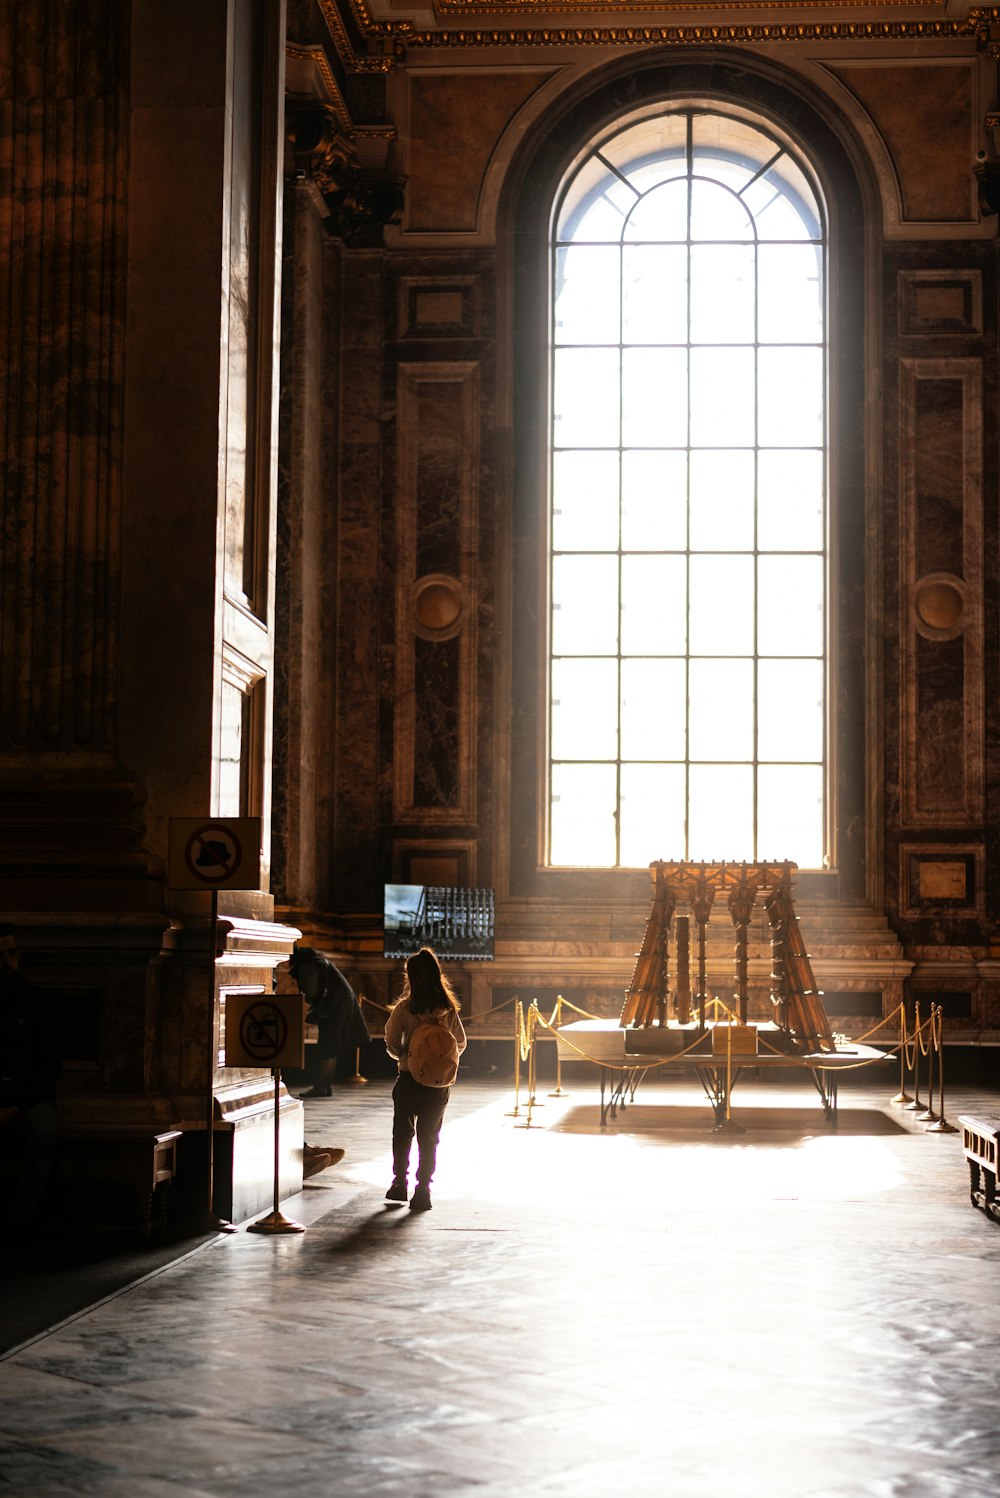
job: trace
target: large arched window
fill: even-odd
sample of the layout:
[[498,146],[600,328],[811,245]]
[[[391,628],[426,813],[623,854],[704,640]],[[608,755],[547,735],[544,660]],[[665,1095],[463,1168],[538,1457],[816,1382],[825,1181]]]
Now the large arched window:
[[791,858],[804,868],[821,868],[827,855],[826,228],[821,192],[803,155],[770,126],[699,103],[666,107],[608,133],[579,158],[560,190],[552,232],[547,861],[550,867],[636,867],[657,858],[734,859]]

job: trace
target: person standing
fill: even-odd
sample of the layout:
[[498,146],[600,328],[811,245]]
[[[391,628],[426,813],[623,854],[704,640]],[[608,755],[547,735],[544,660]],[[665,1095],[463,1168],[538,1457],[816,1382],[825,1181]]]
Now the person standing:
[[[416,1133],[418,1156],[415,1191],[409,1202],[410,1211],[431,1210],[430,1186],[434,1175],[440,1131],[458,1061],[468,1042],[459,1013],[459,1002],[432,949],[425,947],[406,958],[403,992],[390,1012],[384,1031],[387,1053],[399,1062],[399,1074],[393,1088],[393,1179],[384,1199],[391,1202],[406,1203],[408,1195],[407,1183],[412,1142]],[[430,1082],[417,1080],[418,1076],[434,1079]]]

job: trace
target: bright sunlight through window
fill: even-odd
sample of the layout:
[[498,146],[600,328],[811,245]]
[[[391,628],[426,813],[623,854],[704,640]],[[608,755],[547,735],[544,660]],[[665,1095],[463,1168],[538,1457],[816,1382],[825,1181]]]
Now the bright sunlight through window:
[[549,730],[549,863],[554,866],[645,866],[654,859],[735,860],[791,859],[804,868],[823,864],[825,819],[826,485],[825,243],[820,199],[805,166],[776,135],[738,119],[691,106],[631,124],[590,152],[563,187],[553,245]]

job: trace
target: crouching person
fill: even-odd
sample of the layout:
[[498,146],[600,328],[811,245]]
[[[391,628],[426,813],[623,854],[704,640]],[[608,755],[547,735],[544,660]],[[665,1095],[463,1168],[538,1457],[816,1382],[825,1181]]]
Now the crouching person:
[[459,1003],[432,949],[424,947],[406,959],[404,988],[386,1023],[385,1042],[388,1053],[399,1062],[399,1075],[393,1089],[393,1180],[386,1194],[386,1201],[404,1203],[408,1197],[408,1176],[412,1141],[416,1133],[418,1155],[415,1190],[409,1204],[411,1212],[431,1209],[430,1186],[435,1171],[437,1150],[443,1118],[457,1072],[459,1058],[468,1043],[459,1013]]

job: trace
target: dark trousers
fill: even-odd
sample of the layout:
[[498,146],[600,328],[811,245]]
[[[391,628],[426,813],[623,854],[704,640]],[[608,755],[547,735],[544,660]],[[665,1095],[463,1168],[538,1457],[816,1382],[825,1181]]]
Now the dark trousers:
[[417,1185],[429,1187],[435,1170],[437,1149],[443,1119],[451,1089],[430,1087],[416,1082],[408,1072],[401,1072],[393,1088],[394,1111],[392,1137],[394,1179],[404,1182],[408,1173],[411,1145],[415,1132],[418,1146]]

